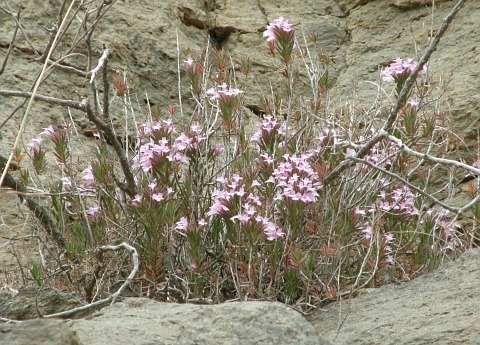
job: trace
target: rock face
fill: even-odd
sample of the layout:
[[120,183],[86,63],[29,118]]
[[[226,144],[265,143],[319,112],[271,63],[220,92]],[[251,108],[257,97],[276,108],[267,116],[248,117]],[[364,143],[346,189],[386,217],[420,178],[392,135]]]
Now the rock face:
[[[169,104],[177,104],[177,40],[181,61],[205,48],[208,36],[212,46],[225,48],[235,59],[247,55],[255,61],[252,74],[256,82],[246,94],[247,102],[257,103],[260,90],[270,90],[270,82],[275,83],[278,67],[273,64],[261,34],[269,22],[283,15],[304,30],[318,33],[320,43],[338,59],[333,74],[335,81],[331,94],[333,112],[348,101],[368,107],[376,101],[378,90],[374,82],[379,80],[379,66],[397,56],[414,58],[422,54],[442,20],[457,1],[450,0],[436,1],[417,0],[206,0],[176,1],[118,0],[101,22],[92,40],[93,49],[99,58],[103,43],[113,52],[108,73],[126,72],[132,87],[133,111],[137,114],[144,113],[145,97],[164,108]],[[438,271],[406,284],[386,286],[352,300],[328,306],[329,311],[308,318],[319,334],[337,344],[475,344],[480,340],[479,285],[480,253],[472,250],[456,263],[446,265]],[[150,300],[128,300],[98,312],[91,320],[72,321],[71,325],[85,344],[141,344],[154,343],[175,344],[262,343],[323,344],[312,327],[293,311],[272,303],[249,303],[208,306],[158,304]],[[441,82],[450,84],[446,95],[455,131],[468,149],[455,154],[471,164],[476,159],[480,104],[480,28],[479,24],[480,1],[467,1],[431,59],[430,66]],[[10,0],[9,4],[13,10],[22,2],[22,23],[29,40],[19,34],[5,70],[0,76],[0,89],[28,91],[41,67],[29,42],[42,54],[48,40],[48,31],[58,11],[59,1]],[[90,93],[88,80],[60,70],[48,78],[38,93],[75,100]],[[63,108],[35,102],[32,109],[33,116],[27,121],[27,133],[37,136],[41,128],[53,124],[58,125],[71,114]],[[37,317],[34,292],[28,302],[16,302],[9,296],[0,296],[0,316],[21,319]],[[13,195],[2,195],[2,224],[0,238],[8,238],[19,217]],[[15,27],[10,16],[0,10],[0,62],[5,56]],[[1,129],[0,154],[9,154],[21,112]],[[83,69],[86,64],[83,45],[64,62],[69,66]],[[0,97],[0,118],[4,119],[18,103],[18,99]],[[43,327],[43,322],[2,327],[0,336],[9,336],[13,329]],[[91,126],[82,114],[71,111],[80,134]],[[18,264],[6,252],[7,246],[0,245],[0,257],[10,260],[1,266],[11,269]],[[112,117],[116,120],[123,115],[123,103],[120,108],[112,107]],[[185,76],[182,74],[184,97],[189,94]],[[73,307],[67,304],[63,309],[41,309],[44,314]],[[11,338],[0,338],[0,344],[15,344]]]
[[[287,0],[249,0],[240,2],[228,0],[190,1],[181,2],[137,0],[116,2],[102,19],[92,39],[92,49],[96,52],[93,59],[99,59],[104,44],[113,52],[108,66],[110,75],[125,72],[130,83],[132,99],[137,98],[132,104],[132,112],[140,114],[145,112],[145,102],[160,105],[164,110],[170,104],[178,105],[178,81],[177,58],[182,63],[190,55],[197,55],[205,48],[209,39],[211,48],[225,48],[235,61],[246,55],[254,61],[251,86],[245,93],[247,104],[258,105],[261,92],[270,92],[270,85],[275,86],[279,78],[279,66],[268,54],[268,49],[262,35],[268,23],[281,16],[289,19],[300,29],[318,34],[320,46],[336,57],[336,64],[330,74],[336,80],[331,91],[331,109],[333,113],[347,102],[368,108],[378,101],[379,66],[396,57],[416,58],[423,53],[444,18],[457,1],[450,0],[436,0],[434,7],[431,0]],[[449,85],[445,98],[448,103],[447,111],[452,113],[455,132],[469,150],[460,154],[470,165],[475,159],[480,103],[479,86],[480,39],[478,21],[479,1],[467,1],[431,59],[430,66],[440,83]],[[48,39],[47,29],[55,19],[59,3],[14,0],[9,3],[12,8],[22,2],[22,23],[30,41],[19,34],[5,70],[1,76],[1,88],[25,91],[30,89],[34,77],[41,67],[29,42],[42,54]],[[85,79],[61,70],[47,79],[38,92],[69,100],[90,94],[90,87]],[[65,109],[36,102],[32,110],[33,115],[26,130],[37,136],[37,129],[62,122]],[[5,12],[0,11],[0,57],[6,54],[14,29],[13,20]],[[80,54],[74,54],[65,61],[69,65],[83,70],[87,62],[83,54],[86,48],[82,45],[78,49]],[[13,142],[14,121],[20,118],[16,117],[2,129],[4,137],[0,150]],[[71,111],[81,134],[90,131],[93,127],[85,118],[84,114]],[[119,124],[124,114],[123,102],[113,102],[111,112],[115,123]],[[8,114],[18,103],[18,99],[1,97],[0,111]],[[190,95],[186,76],[182,73],[181,93],[186,100]],[[310,93],[309,87],[299,83],[299,92],[307,98]],[[74,39],[67,35],[66,43]],[[259,121],[254,115],[252,121]]]
[[84,344],[101,345],[114,344],[118,345],[167,344],[269,344],[316,344],[320,345],[329,343],[319,337],[313,327],[298,313],[278,303],[258,302],[230,303],[211,306],[187,304],[174,304],[160,303],[146,299],[129,299],[103,309],[86,320],[73,320],[70,325],[78,334],[80,339]]
[[0,326],[0,344],[33,344],[29,337],[34,337],[34,344],[89,344],[93,345],[116,344],[334,344],[396,345],[409,344],[477,344],[480,337],[480,268],[480,249],[469,251],[456,261],[446,264],[436,271],[410,282],[397,285],[387,285],[377,289],[369,289],[356,298],[331,304],[305,319],[298,313],[278,303],[258,302],[229,303],[211,306],[188,304],[175,304],[159,303],[151,300],[130,298],[101,310],[85,319],[68,321],[71,331],[60,321],[47,320]]
[[480,340],[480,298],[480,250],[472,250],[454,262],[446,264],[435,272],[421,277],[411,282],[385,286],[355,298],[327,306],[327,312],[319,312],[307,318],[322,336],[336,344],[374,345],[399,344],[478,344]]
[[46,315],[68,310],[78,307],[84,304],[74,293],[67,294],[63,293],[57,289],[52,287],[48,287],[40,290],[35,287],[21,287],[17,294],[5,293],[0,293],[0,317],[17,320],[25,320],[37,318],[39,317],[38,311],[43,315]]
[[56,320],[35,320],[17,324],[0,325],[0,344],[7,345],[82,345],[74,331],[71,330],[64,322]]

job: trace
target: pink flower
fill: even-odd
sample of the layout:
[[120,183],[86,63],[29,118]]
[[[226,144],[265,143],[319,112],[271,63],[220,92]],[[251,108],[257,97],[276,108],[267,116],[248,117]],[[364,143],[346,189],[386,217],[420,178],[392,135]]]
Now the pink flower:
[[153,194],[152,194],[151,198],[156,201],[159,202],[163,200],[164,200],[164,198],[163,193],[155,193]]
[[218,144],[215,144],[214,149],[215,153],[218,155],[219,155],[224,152],[224,147]]
[[352,157],[356,156],[356,152],[355,150],[351,148],[347,148],[346,153],[347,156],[352,156]]
[[187,232],[188,228],[188,221],[186,217],[181,217],[179,221],[176,224],[176,230],[180,230],[186,232]]
[[252,180],[251,187],[250,185],[251,188],[261,186],[261,184],[257,179],[253,179],[255,180]]
[[261,154],[259,155],[264,159],[263,161],[268,164],[273,164],[274,162],[274,160],[266,153]]
[[394,237],[394,234],[390,233],[386,233],[384,236],[385,240],[385,243],[391,243],[389,242],[393,241]]
[[244,92],[236,88],[233,88],[229,87],[225,82],[220,85],[216,86],[219,90],[214,89],[216,88],[211,88],[206,91],[206,94],[211,96],[211,100],[217,99],[221,101],[225,101],[226,99],[233,98],[240,94]]
[[72,187],[72,182],[70,177],[66,176],[61,179],[63,186],[64,191],[65,189],[65,187]]
[[287,21],[282,17],[279,18],[275,20],[267,26],[267,30],[263,33],[263,37],[267,38],[267,42],[271,42],[276,40],[280,38],[281,33],[288,33],[293,32],[296,30],[295,29],[288,19]]
[[139,206],[140,205],[143,198],[143,196],[138,194],[133,198],[135,199],[132,199],[132,205],[137,206]]
[[85,180],[85,187],[89,187],[93,185],[95,183],[95,179],[93,173],[92,166],[90,165],[85,169],[82,171],[83,175],[82,180]]
[[192,139],[187,137],[184,133],[182,133],[175,139],[174,148],[175,148],[180,151],[184,151],[190,144],[192,140]]
[[358,215],[366,215],[366,211],[364,210],[362,210],[357,206],[354,211],[355,214]]
[[264,231],[267,237],[267,240],[272,241],[284,236],[283,230],[271,221],[264,221],[264,227],[265,225]]
[[55,131],[52,125],[50,125],[46,128],[43,128],[43,131],[41,133],[42,135],[46,135],[50,138],[54,137]]
[[262,151],[268,151],[270,154],[273,149],[272,146],[277,146],[284,138],[284,134],[286,130],[286,124],[285,122],[281,124],[274,120],[270,114],[264,117],[261,125],[258,125],[256,131],[251,138],[252,141],[257,143]]
[[30,148],[31,149],[36,146],[41,144],[43,140],[42,136],[37,138],[32,138],[28,144],[26,146]]
[[91,207],[86,211],[88,215],[95,216],[99,211],[100,213],[100,206],[97,204],[95,204],[95,205]]
[[373,233],[373,229],[367,222],[364,226],[362,231],[361,231],[364,235],[365,239],[369,240],[370,239],[372,238]]
[[[381,75],[384,81],[388,83],[395,81],[405,80],[411,73],[418,63],[409,58],[405,60],[396,57],[390,65],[381,70]],[[419,75],[426,75],[427,69],[425,64],[420,72],[419,70]]]
[[245,225],[247,223],[251,220],[251,216],[245,213],[244,213],[231,217],[231,220],[234,221],[238,219],[241,223]]
[[193,62],[194,64],[194,60],[190,55],[186,61],[184,61],[188,66],[192,66]]
[[229,208],[223,204],[220,200],[216,200],[216,202],[212,205],[210,209],[207,213],[208,216],[214,216],[216,215],[221,216],[229,211]]
[[385,263],[387,268],[392,267],[395,265],[395,260],[393,256],[392,255],[388,255],[385,259]]
[[415,109],[418,108],[419,103],[418,102],[416,99],[412,98],[406,103],[410,105],[410,107],[415,108]]

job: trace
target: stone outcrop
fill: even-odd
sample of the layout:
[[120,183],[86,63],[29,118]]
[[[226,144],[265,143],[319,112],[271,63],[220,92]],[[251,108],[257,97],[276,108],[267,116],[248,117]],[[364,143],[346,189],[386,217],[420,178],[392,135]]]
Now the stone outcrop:
[[410,282],[397,285],[387,285],[377,289],[367,289],[358,297],[329,305],[322,310],[307,318],[322,336],[336,344],[341,345],[353,344],[357,345],[440,344],[477,344],[480,340],[480,266],[480,250],[476,249],[467,253],[454,262],[447,263],[435,272],[420,277]]
[[34,287],[21,287],[17,293],[0,293],[0,317],[17,320],[25,320],[34,319],[45,315],[52,314],[72,309],[80,306],[84,304],[74,293],[70,293],[66,294],[53,287],[48,287],[41,289]]
[[17,324],[8,324],[0,325],[0,344],[7,345],[83,345],[74,331],[67,326],[64,322],[56,320],[31,320],[33,321],[24,322]]
[[[435,7],[427,0],[252,0],[241,1],[225,0],[161,1],[137,0],[133,1],[117,1],[99,26],[91,44],[99,58],[103,43],[113,52],[108,73],[126,72],[132,87],[133,110],[140,115],[147,99],[165,108],[169,104],[177,104],[177,40],[182,60],[203,50],[209,37],[211,46],[226,48],[234,59],[247,55],[255,61],[252,74],[257,83],[246,94],[247,102],[257,103],[260,90],[269,90],[278,78],[277,68],[268,55],[262,33],[269,21],[283,15],[301,28],[318,33],[320,43],[337,58],[333,74],[335,81],[331,94],[333,112],[348,101],[368,107],[376,101],[380,66],[396,56],[415,58],[422,54],[442,20],[457,1],[435,0]],[[124,343],[172,343],[220,343],[224,340],[249,342],[288,341],[299,344],[327,343],[317,338],[317,333],[336,344],[474,344],[480,337],[479,274],[480,260],[478,251],[471,251],[459,260],[413,282],[386,286],[351,300],[327,306],[327,312],[320,312],[308,318],[315,330],[293,311],[272,303],[227,304],[220,306],[167,305],[145,300],[128,300],[97,312],[91,319],[71,322],[70,327],[78,332],[79,338],[84,344]],[[478,130],[480,123],[480,52],[479,1],[467,1],[431,59],[430,65],[439,82],[448,83],[447,110],[453,117],[453,127],[462,142],[463,149],[454,155],[472,164],[477,158]],[[41,67],[29,42],[20,34],[0,81],[0,89],[28,91]],[[25,33],[41,55],[48,40],[48,30],[56,15],[57,5],[50,1],[10,0],[12,9],[22,1],[22,21]],[[48,78],[39,92],[61,98],[76,99],[90,92],[88,81],[62,71]],[[26,131],[36,136],[40,128],[63,121],[65,109],[36,101]],[[18,319],[37,317],[34,299],[22,306],[7,296],[0,296],[0,316]],[[0,60],[5,56],[14,28],[11,17],[0,10]],[[2,220],[9,226],[20,216],[14,201],[17,197],[4,195],[2,201]],[[2,128],[1,153],[9,152],[20,113]],[[1,326],[0,336],[10,336],[16,330],[43,327],[56,329],[58,324],[40,322]],[[4,119],[18,103],[18,99],[0,97],[0,118]],[[81,134],[91,127],[82,114],[71,112]],[[66,60],[69,66],[82,68],[86,62],[80,53]],[[65,305],[63,309],[49,309],[39,298],[40,311],[45,314],[79,305]],[[123,116],[123,107],[111,106],[114,122]],[[18,264],[12,259],[0,268],[11,269]],[[190,94],[183,74],[182,96]],[[0,246],[0,256],[9,258],[5,246]],[[0,343],[15,344],[11,338],[0,338]],[[5,225],[0,231],[0,236],[6,236]],[[81,155],[89,153],[82,147]]]
[[[47,320],[0,326],[0,344],[30,344],[29,336],[37,340],[36,344],[89,344],[93,345],[116,344],[321,344],[393,344],[475,344],[480,337],[480,301],[477,297],[480,293],[480,250],[476,249],[464,254],[459,260],[445,264],[436,271],[407,283],[387,285],[377,289],[364,290],[355,298],[330,304],[313,314],[305,318],[295,311],[279,303],[263,302],[240,302],[217,305],[169,304],[141,298],[128,298],[111,306],[102,309],[83,319],[67,321],[68,327],[60,321]],[[71,339],[67,343],[56,339]],[[44,341],[40,339],[51,339],[50,343]]]
[[279,303],[261,302],[240,302],[215,305],[174,304],[160,303],[147,299],[139,299],[129,298],[121,302],[103,309],[84,320],[75,320],[70,323],[71,328],[76,331],[83,344],[101,345],[114,344],[118,345],[143,344],[205,344],[232,344],[259,344],[326,345],[330,343],[319,337],[313,327],[297,312]]

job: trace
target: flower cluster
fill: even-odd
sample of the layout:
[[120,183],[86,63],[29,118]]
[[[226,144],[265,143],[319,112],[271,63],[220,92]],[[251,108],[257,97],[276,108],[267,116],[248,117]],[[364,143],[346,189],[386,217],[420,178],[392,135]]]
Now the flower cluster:
[[[383,80],[388,83],[395,81],[396,82],[405,81],[409,77],[413,70],[417,65],[418,63],[410,58],[404,60],[401,58],[396,58],[390,65],[381,70],[381,75]],[[420,72],[419,70],[419,75],[425,76],[427,72],[427,67],[425,64]]]
[[287,204],[291,201],[299,201],[303,203],[309,203],[316,202],[319,196],[318,191],[323,187],[317,175],[309,161],[308,161],[312,154],[303,154],[299,156],[286,154],[283,156],[284,161],[278,164],[275,168],[271,176],[266,182],[274,184],[276,190],[275,201],[285,201]]
[[455,234],[461,226],[457,222],[453,222],[447,218],[449,211],[444,209],[437,210],[437,209],[432,208],[426,211],[426,215],[420,221],[424,227],[427,232],[435,230],[438,231],[438,237],[443,241],[443,245],[440,248],[441,253],[442,252],[452,251],[459,247],[462,251],[466,251],[467,249],[464,245],[458,238]]
[[[146,123],[140,126],[139,130],[139,134],[141,138],[141,144],[138,149],[137,155],[133,159],[133,167],[143,173],[136,177],[137,183],[141,188],[143,192],[136,195],[132,201],[132,206],[139,207],[152,203],[159,205],[167,203],[170,195],[174,193],[174,182],[181,170],[183,165],[190,162],[195,162],[201,155],[201,148],[203,144],[207,139],[203,129],[199,125],[195,124],[191,125],[189,134],[183,132],[179,133],[173,127],[172,120],[165,120],[152,123]],[[206,157],[211,160],[223,152],[223,148],[221,146],[217,145],[207,152]],[[93,181],[91,172],[86,168],[83,178],[88,182]]]
[[204,218],[202,218],[198,221],[196,225],[191,222],[190,223],[186,217],[181,217],[179,221],[175,223],[177,224],[176,225],[175,229],[188,236],[194,234],[196,234],[202,231],[208,223],[206,222]]
[[407,186],[401,186],[387,191],[389,182],[387,179],[382,179],[381,182],[384,187],[377,196],[379,200],[366,209],[361,209],[357,207],[355,210],[355,214],[364,217],[364,222],[359,222],[358,230],[362,233],[366,240],[370,240],[373,235],[373,223],[372,219],[377,219],[385,215],[391,215],[395,216],[394,221],[396,222],[402,220],[400,219],[410,220],[414,217],[420,216],[420,212],[415,205],[415,199],[416,197]]
[[372,204],[367,210],[356,209],[356,213],[364,215],[368,213],[372,214],[378,211],[382,211],[391,214],[407,216],[416,216],[420,215],[420,211],[415,206],[415,199],[416,197],[407,186],[400,186],[390,191],[386,191],[387,187],[390,182],[386,179],[381,179],[381,182],[385,189],[380,190],[377,196],[379,199],[376,203]]
[[82,175],[83,173],[82,180],[84,180],[85,181],[83,185],[84,188],[90,188],[95,182],[95,178],[93,174],[93,171],[91,163],[87,168],[83,170]]
[[250,186],[247,188],[241,176],[234,174],[231,180],[224,178],[219,178],[217,181],[226,186],[221,190],[216,189],[213,194],[213,198],[214,202],[207,214],[212,217],[217,216],[227,221],[237,222],[241,223],[246,232],[257,233],[264,231],[267,240],[271,241],[283,236],[284,234],[281,228],[267,217],[261,215],[262,203],[260,197],[253,193],[253,188],[261,184],[257,181],[253,180]]
[[226,128],[230,129],[234,128],[233,120],[234,118],[234,113],[240,106],[240,96],[244,91],[229,86],[224,82],[215,88],[211,88],[206,91],[206,94],[210,96],[211,100],[217,100],[222,115],[223,125]]
[[191,85],[193,91],[197,97],[200,97],[202,89],[201,85],[201,81],[204,70],[203,66],[202,64],[197,62],[190,55],[187,60],[183,62],[185,62],[186,67],[185,69]]
[[287,64],[290,62],[292,53],[295,43],[295,32],[296,30],[292,23],[282,17],[280,17],[271,23],[267,26],[267,30],[263,33],[263,37],[266,39],[271,51],[274,52],[275,48],[277,48],[284,63]]
[[414,202],[415,200],[415,196],[410,189],[406,186],[400,186],[402,187],[395,188],[392,192],[388,193],[383,190],[378,195],[381,199],[380,203],[377,205],[380,210],[387,212],[394,213],[398,215],[417,216],[421,213],[419,211],[415,206]]
[[383,238],[384,240],[384,244],[382,250],[384,258],[384,263],[386,268],[389,268],[395,266],[395,262],[393,250],[391,246],[393,245],[393,241],[395,237],[393,233],[389,232],[389,233],[384,234]]
[[140,133],[143,137],[141,146],[139,147],[138,154],[133,160],[133,167],[136,169],[140,168],[145,172],[151,172],[154,166],[161,166],[167,162],[173,165],[177,165],[188,162],[188,156],[192,154],[198,150],[199,144],[205,140],[202,129],[197,125],[192,125],[190,131],[189,136],[182,132],[173,138],[176,133],[173,127],[171,119],[164,121],[158,122],[151,124],[143,124],[140,129]]
[[280,17],[275,20],[267,26],[267,30],[262,34],[267,40],[269,42],[279,40],[282,38],[282,35],[290,35],[294,33],[295,29],[293,25],[289,20],[285,20],[284,17]]
[[273,154],[277,147],[282,144],[284,139],[284,135],[286,130],[286,124],[284,123],[281,124],[274,120],[272,115],[264,116],[263,123],[257,126],[257,130],[251,138],[251,141],[256,142],[261,151],[266,152]]
[[239,89],[230,87],[226,83],[222,83],[222,84],[217,86],[217,89],[213,88],[207,89],[206,94],[211,96],[211,100],[217,99],[224,102],[230,101],[240,94],[244,92],[240,90]]
[[156,182],[152,182],[148,184],[148,188],[144,188],[142,191],[142,194],[137,194],[132,200],[132,205],[138,208],[144,206],[148,208],[151,205],[159,206],[161,203],[164,204],[169,201],[169,196],[174,193],[174,189],[170,187],[165,188],[164,186],[160,185],[159,186]]

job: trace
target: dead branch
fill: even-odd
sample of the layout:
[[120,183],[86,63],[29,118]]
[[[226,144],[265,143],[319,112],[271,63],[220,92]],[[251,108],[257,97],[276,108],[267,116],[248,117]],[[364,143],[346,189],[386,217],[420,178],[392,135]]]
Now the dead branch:
[[[84,107],[81,102],[71,101],[72,100],[67,100],[36,94],[34,97],[34,99],[43,101],[52,104],[69,107],[75,109],[85,111]],[[32,92],[27,92],[7,90],[0,90],[0,96],[29,98],[32,97]]]
[[[133,174],[130,168],[130,164],[124,152],[121,144],[117,138],[112,127],[97,117],[92,110],[87,99],[85,99],[80,102],[55,98],[36,94],[33,98],[49,103],[64,106],[83,111],[87,114],[87,118],[96,125],[97,129],[103,133],[108,141],[113,147],[119,159],[127,183],[126,185],[120,184],[119,187],[132,197],[136,194],[136,186],[134,180]],[[0,95],[5,96],[23,97],[26,98],[32,97],[32,92],[27,92],[4,90],[0,90]]]
[[415,191],[420,194],[426,198],[448,210],[457,214],[462,210],[459,208],[453,207],[441,201],[412,184],[397,174],[394,173],[380,167],[375,164],[370,162],[367,160],[359,158],[355,156],[347,156],[346,159],[349,159],[358,163],[361,163],[381,172],[384,174],[399,180],[402,184],[407,186],[411,189]]
[[[6,64],[13,48],[17,33],[19,28],[18,23],[16,26],[6,54],[2,64],[0,68],[0,75],[4,72]],[[20,5],[19,8],[16,14],[13,14],[11,15],[18,19],[20,18],[21,9]]]
[[132,254],[132,260],[133,268],[130,274],[120,288],[113,294],[107,298],[79,307],[70,310],[48,315],[43,315],[43,318],[53,318],[69,316],[73,315],[79,312],[102,306],[108,303],[114,304],[118,298],[122,293],[131,283],[137,274],[139,269],[139,257],[136,249],[128,244],[124,242],[120,244],[115,246],[112,245],[108,246],[102,246],[95,249],[94,253],[101,253],[109,251],[117,251],[122,248],[126,249],[128,251]]
[[[358,150],[356,157],[361,159],[367,155],[373,146],[385,138],[387,134],[391,134],[394,124],[397,119],[399,110],[405,105],[408,96],[415,82],[419,72],[428,61],[432,53],[436,50],[441,38],[444,34],[455,16],[463,5],[466,0],[459,0],[452,10],[450,12],[444,19],[437,33],[409,77],[407,79],[398,97],[398,99],[394,107],[391,111],[381,131],[378,133]],[[349,167],[355,164],[352,160],[345,160],[329,173],[324,180],[324,184],[329,184],[345,170]]]
[[21,200],[25,200],[26,204],[29,209],[41,223],[46,230],[48,235],[52,237],[55,242],[62,250],[66,250],[66,239],[58,228],[55,222],[46,208],[41,205],[31,197],[24,195],[28,195],[27,190],[23,183],[13,178],[13,176],[8,172],[7,159],[0,155],[0,170],[7,171],[4,181],[4,185],[16,191],[20,192],[18,195]]

